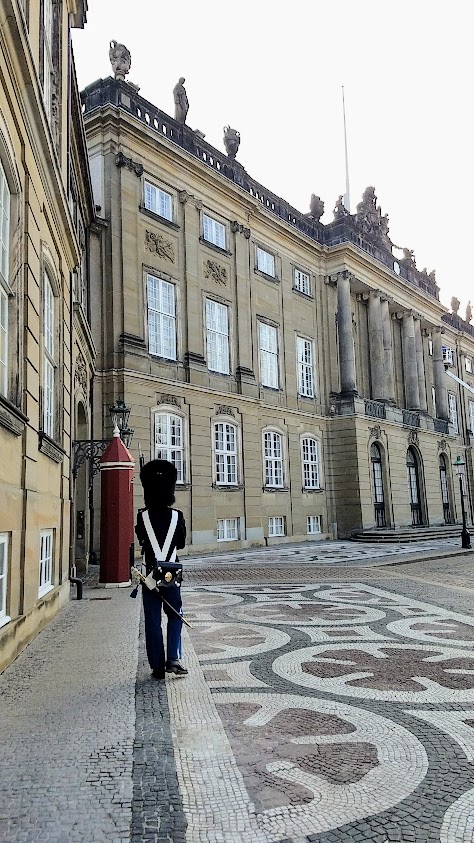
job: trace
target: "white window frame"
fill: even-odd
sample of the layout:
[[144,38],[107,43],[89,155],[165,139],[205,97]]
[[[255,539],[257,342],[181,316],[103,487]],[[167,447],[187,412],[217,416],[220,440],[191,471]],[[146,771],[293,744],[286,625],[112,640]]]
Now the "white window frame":
[[307,535],[314,535],[322,533],[321,522],[321,515],[307,515],[306,520],[307,529],[306,531]]
[[144,184],[144,205],[145,209],[150,211],[160,217],[171,222],[173,221],[173,199],[172,195],[151,182],[145,179]]
[[259,246],[256,246],[256,266],[257,270],[270,277],[276,278],[276,264],[275,255]]
[[54,541],[54,530],[50,529],[40,531],[39,575],[38,597],[41,597],[53,589],[53,563]]
[[185,468],[184,417],[165,408],[158,408],[153,414],[154,459],[166,459],[173,463],[177,470],[177,484],[184,484]]
[[6,395],[8,390],[8,297],[0,282],[0,394]]
[[314,344],[312,340],[298,335],[296,339],[297,351],[297,364],[298,386],[298,394],[304,397],[314,398]]
[[259,329],[258,333],[259,339],[259,357],[260,379],[262,386],[266,386],[275,389],[279,389],[279,365],[278,342],[278,328],[262,321],[258,321]]
[[227,238],[226,233],[226,226],[222,223],[207,214],[203,213],[202,216],[202,236],[204,241],[213,245],[225,251]]
[[11,194],[4,169],[0,161],[0,274],[8,285],[9,273],[10,251],[10,225],[11,203]]
[[469,427],[472,433],[473,436],[474,434],[474,400],[469,400],[468,403],[469,423]]
[[433,356],[433,340],[430,338],[428,338],[428,350],[429,356]]
[[285,516],[269,516],[268,521],[268,537],[279,537],[286,536],[286,521]]
[[311,278],[309,273],[294,266],[293,271],[293,289],[308,296],[311,296]]
[[52,115],[52,90],[54,73],[53,52],[53,4],[52,0],[43,0],[43,18],[42,22],[43,26],[42,38],[43,42],[43,76],[42,81],[43,95],[43,99],[48,119],[51,123]]
[[175,284],[152,274],[148,272],[146,277],[148,335],[148,349],[150,354],[164,359],[177,360],[177,351],[176,330],[177,326],[176,313],[176,289]]
[[301,461],[303,490],[313,490],[321,488],[320,477],[320,444],[318,438],[311,435],[301,436]]
[[0,533],[0,627],[8,623],[11,619],[7,614],[7,599],[8,577],[9,549],[9,535],[5,533]]
[[55,350],[55,334],[56,330],[55,319],[55,297],[52,283],[47,271],[43,270],[43,277],[43,432],[53,440],[55,432],[55,413],[56,373]]
[[472,363],[472,358],[467,356],[465,358],[465,369],[467,373],[472,374],[473,370]]
[[447,346],[442,346],[442,353],[443,361],[444,363],[448,363],[449,366],[453,366],[454,364],[453,349]]
[[454,393],[448,391],[448,404],[450,421],[453,426],[457,435],[459,432],[459,427],[457,397]]
[[283,435],[280,431],[271,429],[263,430],[263,441],[262,445],[263,449],[264,483],[264,487],[268,489],[284,488],[285,472],[284,460],[285,456],[284,451],[284,439]]
[[214,447],[216,485],[229,486],[236,486],[238,482],[238,432],[236,424],[223,420],[214,422],[214,439],[213,443]]
[[240,517],[235,517],[231,518],[217,519],[217,542],[237,541],[240,537]]
[[206,334],[207,366],[209,370],[224,374],[230,374],[230,354],[229,331],[229,309],[227,305],[219,303],[213,299],[206,298],[205,304],[206,316]]
[[431,391],[433,410],[433,418],[437,418],[436,397],[436,390],[434,386],[431,387]]

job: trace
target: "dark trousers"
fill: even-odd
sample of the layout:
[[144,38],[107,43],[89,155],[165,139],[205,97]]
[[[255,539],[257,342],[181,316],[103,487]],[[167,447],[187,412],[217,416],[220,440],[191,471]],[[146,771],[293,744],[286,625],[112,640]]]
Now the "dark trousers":
[[[159,591],[152,591],[144,585],[142,587],[145,624],[146,647],[149,664],[152,670],[161,670],[165,668],[165,656],[161,622],[161,615],[162,607],[167,617],[167,637],[166,658],[167,662],[177,661],[180,656],[180,643],[182,622],[178,616],[167,606],[162,602]],[[180,588],[174,584],[163,589],[163,597],[173,608],[180,612],[182,607],[181,592]]]

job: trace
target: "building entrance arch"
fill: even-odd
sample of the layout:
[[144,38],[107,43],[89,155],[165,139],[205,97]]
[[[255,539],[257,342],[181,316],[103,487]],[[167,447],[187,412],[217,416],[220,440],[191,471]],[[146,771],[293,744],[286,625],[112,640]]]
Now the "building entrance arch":
[[452,509],[450,502],[448,475],[446,458],[443,453],[439,455],[439,467],[440,477],[441,493],[443,508],[444,522],[447,524],[453,524]]
[[382,455],[381,450],[378,444],[372,443],[370,451],[372,470],[372,481],[374,501],[375,517],[375,526],[379,528],[386,526],[386,518],[382,464]]
[[412,526],[419,526],[423,524],[423,514],[420,483],[420,457],[414,448],[410,446],[407,451],[407,456],[406,460],[407,466],[407,473],[410,501],[412,521]]

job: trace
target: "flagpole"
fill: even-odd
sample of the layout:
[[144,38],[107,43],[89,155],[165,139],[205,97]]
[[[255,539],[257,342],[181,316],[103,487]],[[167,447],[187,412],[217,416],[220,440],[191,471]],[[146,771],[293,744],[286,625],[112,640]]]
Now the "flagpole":
[[347,139],[346,118],[345,109],[344,86],[342,86],[342,97],[343,113],[344,135],[345,159],[346,188],[344,199],[344,206],[350,214],[350,198],[349,175],[348,154]]

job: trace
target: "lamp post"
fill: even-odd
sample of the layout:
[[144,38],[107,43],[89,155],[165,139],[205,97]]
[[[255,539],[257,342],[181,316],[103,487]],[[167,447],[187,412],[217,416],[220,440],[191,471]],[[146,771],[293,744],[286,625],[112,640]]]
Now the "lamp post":
[[130,415],[131,407],[127,405],[122,398],[118,398],[114,404],[109,407],[109,412],[111,416],[113,429],[118,428],[122,440],[127,448],[130,446],[134,433],[134,429],[129,427],[128,423]]
[[463,525],[461,534],[462,548],[471,549],[470,535],[466,526],[466,514],[464,500],[463,480],[465,463],[463,459],[458,455],[454,463],[459,479],[462,515],[462,521]]

